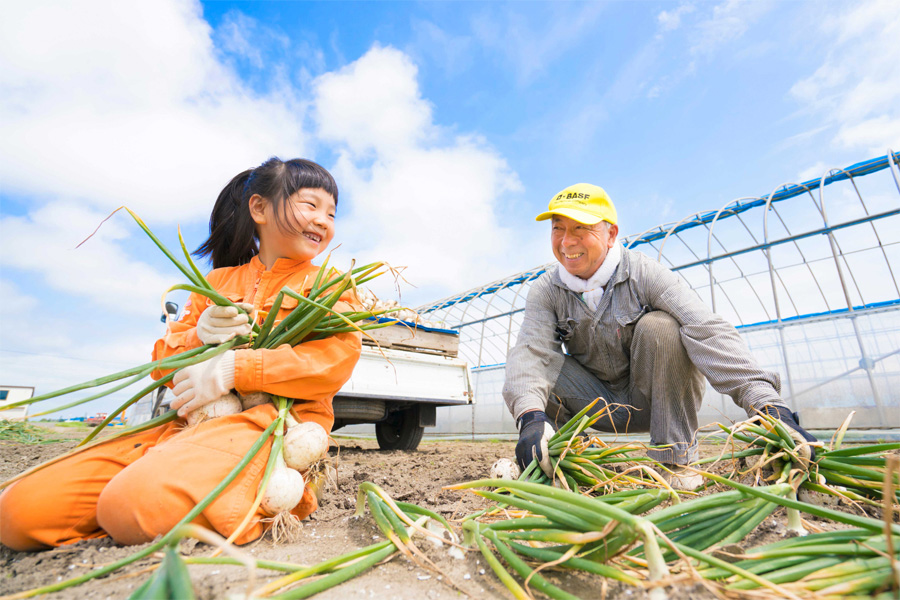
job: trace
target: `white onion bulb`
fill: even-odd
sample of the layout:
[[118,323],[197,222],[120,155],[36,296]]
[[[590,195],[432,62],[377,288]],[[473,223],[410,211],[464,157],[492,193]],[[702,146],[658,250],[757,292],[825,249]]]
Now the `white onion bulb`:
[[279,460],[273,470],[260,506],[268,514],[274,516],[291,510],[298,505],[303,496],[305,485],[304,477],[297,471],[286,467],[284,463]]
[[509,458],[499,458],[490,469],[490,477],[493,479],[498,479],[517,480],[521,473],[517,464]]
[[289,428],[284,437],[284,459],[288,467],[300,471],[304,471],[327,454],[329,445],[327,432],[319,425],[313,422],[304,422]]
[[187,426],[191,427],[208,420],[219,417],[235,414],[242,412],[242,407],[240,399],[233,393],[227,393],[216,400],[200,407],[189,413],[186,417]]
[[241,403],[244,410],[248,410],[253,407],[272,402],[272,396],[266,392],[258,391],[256,392],[252,392],[245,394],[241,394]]

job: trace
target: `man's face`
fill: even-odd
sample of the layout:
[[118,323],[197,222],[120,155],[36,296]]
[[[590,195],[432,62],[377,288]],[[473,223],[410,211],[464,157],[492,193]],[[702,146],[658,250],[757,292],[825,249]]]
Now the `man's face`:
[[551,240],[554,256],[569,273],[583,279],[589,279],[602,264],[609,250],[615,242],[618,231],[618,227],[605,222],[601,222],[594,225],[586,225],[564,216],[554,215],[552,219]]

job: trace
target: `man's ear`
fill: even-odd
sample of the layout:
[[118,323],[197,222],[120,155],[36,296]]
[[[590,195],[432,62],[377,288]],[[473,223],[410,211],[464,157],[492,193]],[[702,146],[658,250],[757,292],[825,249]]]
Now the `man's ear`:
[[248,201],[250,215],[254,222],[258,225],[266,224],[266,217],[265,210],[267,202],[263,197],[258,194],[253,194]]
[[609,228],[609,247],[611,248],[615,242],[617,238],[618,232],[619,230],[617,224],[611,224]]

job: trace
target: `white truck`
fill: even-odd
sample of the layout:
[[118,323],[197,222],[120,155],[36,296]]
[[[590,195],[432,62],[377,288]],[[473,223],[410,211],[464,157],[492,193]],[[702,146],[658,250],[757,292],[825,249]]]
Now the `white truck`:
[[[364,337],[361,356],[349,380],[335,396],[333,402],[335,417],[334,431],[349,425],[374,424],[377,442],[382,450],[415,450],[422,438],[425,427],[436,426],[436,411],[438,407],[470,404],[474,402],[468,366],[458,355],[459,336],[457,331],[432,328],[414,327],[408,322],[370,331],[375,340]],[[138,424],[167,411],[170,395],[163,386],[157,392],[141,399],[128,416],[128,424]],[[177,312],[177,307],[166,306],[170,313]]]
[[351,377],[334,398],[335,430],[350,424],[374,423],[378,446],[384,450],[411,450],[417,448],[426,427],[436,425],[436,407],[470,404],[474,401],[467,363],[458,357],[458,331],[420,327],[414,328],[409,324],[398,324],[382,329],[370,331],[376,341],[364,337],[361,357]]

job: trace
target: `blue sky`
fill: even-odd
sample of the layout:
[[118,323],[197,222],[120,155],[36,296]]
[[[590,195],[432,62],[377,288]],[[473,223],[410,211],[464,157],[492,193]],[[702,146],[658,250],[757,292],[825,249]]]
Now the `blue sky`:
[[[108,213],[124,203],[139,213],[166,242],[175,245],[178,224],[192,248],[201,243],[214,197],[231,176],[272,156],[313,158],[333,171],[341,188],[335,261],[384,259],[408,267],[401,301],[413,307],[552,260],[545,224],[532,221],[556,191],[581,180],[604,186],[617,204],[623,234],[635,233],[742,196],[766,194],[776,187],[900,148],[899,9],[893,0],[794,2],[767,1],[430,3],[197,2],[166,0],[157,2],[29,3],[8,7],[0,29],[0,344],[0,385],[34,385],[38,393],[144,361],[162,326],[158,321],[160,295],[180,279],[133,223],[119,213],[79,250],[73,249]],[[396,297],[386,281],[375,288],[381,296]]]

